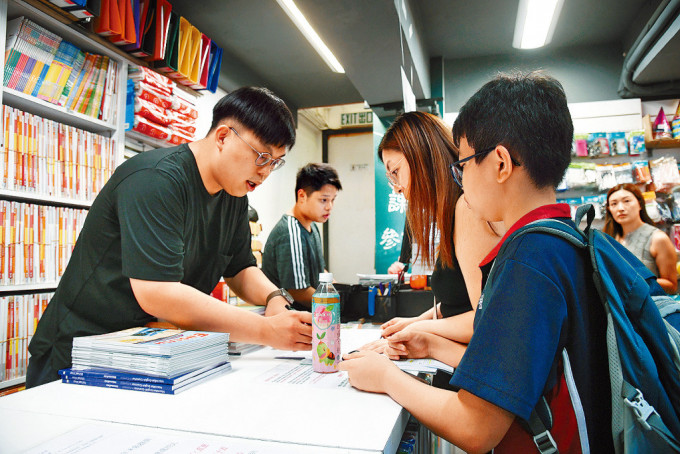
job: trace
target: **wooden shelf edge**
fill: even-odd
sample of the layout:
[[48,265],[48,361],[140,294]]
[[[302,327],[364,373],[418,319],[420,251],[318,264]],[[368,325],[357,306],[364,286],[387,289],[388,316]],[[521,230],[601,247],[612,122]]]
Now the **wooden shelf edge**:
[[650,114],[643,116],[643,123],[645,139],[645,145],[647,149],[655,149],[680,148],[680,139],[653,139],[651,119]]

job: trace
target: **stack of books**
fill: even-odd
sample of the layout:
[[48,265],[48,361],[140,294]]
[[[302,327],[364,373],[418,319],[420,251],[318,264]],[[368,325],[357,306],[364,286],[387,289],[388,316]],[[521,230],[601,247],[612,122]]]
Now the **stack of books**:
[[3,83],[5,87],[18,91],[82,114],[108,122],[115,122],[117,109],[117,95],[118,63],[107,56],[83,52],[76,46],[28,19],[22,16],[7,22],[7,34]]
[[209,378],[230,370],[228,347],[229,334],[198,331],[156,328],[133,328],[112,333],[74,338],[72,354],[73,367],[59,371],[63,382],[84,385],[125,389],[171,394],[176,394]]

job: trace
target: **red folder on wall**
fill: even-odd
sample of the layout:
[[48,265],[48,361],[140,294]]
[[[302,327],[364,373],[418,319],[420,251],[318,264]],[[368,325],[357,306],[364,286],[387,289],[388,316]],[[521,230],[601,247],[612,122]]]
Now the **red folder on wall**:
[[139,0],[118,0],[118,7],[120,15],[122,34],[111,36],[110,41],[117,45],[123,45],[133,43],[136,41],[136,26],[135,15],[139,18]]
[[120,13],[117,0],[101,0],[101,12],[99,17],[94,20],[94,29],[95,33],[104,36],[120,35],[122,32]]
[[211,39],[204,34],[201,34],[201,46],[198,61],[194,68],[194,72],[196,76],[196,82],[190,85],[190,88],[198,90],[205,89],[207,85],[209,63],[211,44]]
[[211,92],[215,93],[218,85],[219,75],[221,67],[222,57],[222,49],[216,45],[212,40],[210,48],[210,56],[208,64],[208,76],[206,89]]
[[157,1],[155,13],[155,28],[152,32],[153,34],[152,47],[152,51],[148,59],[146,60],[151,61],[163,60],[167,45],[168,35],[171,23],[171,17],[172,5],[166,0],[155,0]]
[[[134,15],[135,35],[135,41],[131,44],[122,46],[122,49],[134,55],[134,52],[139,50],[141,46],[142,35],[147,21],[146,20],[150,2],[150,0],[136,0],[139,5],[138,12]],[[135,11],[133,8],[133,15]]]

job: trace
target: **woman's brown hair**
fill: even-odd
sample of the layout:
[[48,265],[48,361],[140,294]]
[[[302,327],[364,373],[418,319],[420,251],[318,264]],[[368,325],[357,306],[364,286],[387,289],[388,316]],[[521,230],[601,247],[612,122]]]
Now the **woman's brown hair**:
[[620,190],[625,190],[633,194],[639,203],[640,207],[640,217],[642,221],[653,226],[655,225],[646,211],[646,204],[642,194],[638,187],[630,183],[626,183],[622,184],[619,184],[610,189],[607,194],[606,203],[605,225],[604,226],[603,231],[612,237],[623,236],[622,226],[617,222],[616,222],[609,209],[609,201],[612,194]]
[[[455,206],[461,192],[450,172],[450,165],[458,159],[458,151],[453,143],[451,130],[442,120],[431,114],[420,112],[407,112],[397,117],[386,132],[378,148],[378,155],[382,161],[383,150],[389,149],[403,153],[410,169],[410,178],[409,199],[406,217],[413,241],[423,255],[424,263],[430,267],[434,264],[437,252],[443,265],[453,268],[453,233]],[[440,230],[439,250],[435,251],[435,226]]]

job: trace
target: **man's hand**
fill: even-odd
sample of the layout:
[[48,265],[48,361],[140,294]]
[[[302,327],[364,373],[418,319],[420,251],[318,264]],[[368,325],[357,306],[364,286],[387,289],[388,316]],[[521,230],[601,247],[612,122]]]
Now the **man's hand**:
[[343,360],[339,365],[339,369],[348,372],[349,379],[349,383],[356,388],[364,391],[378,393],[385,393],[386,376],[393,371],[401,372],[386,356],[378,354],[374,352],[363,352],[363,351],[342,356]]
[[285,297],[281,296],[278,296],[273,298],[267,303],[265,311],[265,315],[267,317],[279,314],[283,312],[287,312],[288,310],[286,306],[289,304]]
[[382,332],[382,336],[386,338],[404,329],[411,324],[419,320],[417,317],[403,318],[399,317],[395,317],[381,325]]
[[276,315],[265,318],[266,328],[264,336],[264,343],[277,349],[294,351],[303,350],[311,350],[311,333],[312,313],[290,310],[286,310]]
[[404,330],[395,334],[388,339],[388,345],[384,352],[390,359],[413,358],[417,359],[431,357],[430,348],[430,340],[431,334],[414,330]]

